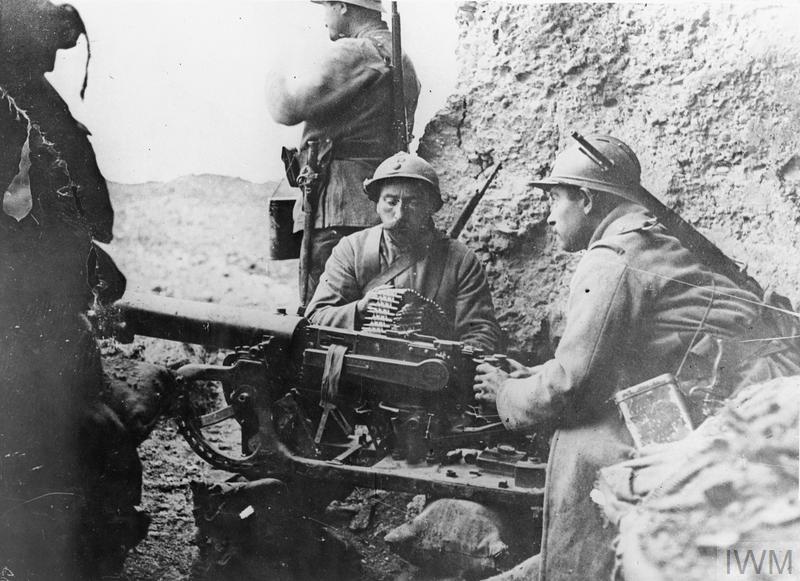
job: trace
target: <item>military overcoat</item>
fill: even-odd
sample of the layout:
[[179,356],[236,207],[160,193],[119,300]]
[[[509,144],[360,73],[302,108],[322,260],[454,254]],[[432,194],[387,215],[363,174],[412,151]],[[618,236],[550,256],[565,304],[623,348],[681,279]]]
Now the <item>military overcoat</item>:
[[[437,303],[443,310],[448,320],[453,323],[450,336],[439,338],[460,340],[491,352],[497,348],[500,337],[500,330],[495,318],[492,300],[484,269],[475,254],[460,242],[446,238],[437,232],[427,249],[413,266],[390,281],[398,288],[410,288]],[[380,263],[381,225],[344,237],[334,249],[306,314],[312,323],[343,328],[358,329],[361,324],[356,306],[357,301],[363,297],[367,286],[387,266]]]
[[[544,423],[555,427],[548,464],[540,577],[549,581],[609,579],[612,571],[614,527],[605,525],[600,510],[589,497],[599,469],[629,457],[632,451],[632,440],[611,398],[616,391],[663,373],[676,373],[689,347],[703,336],[720,337],[732,343],[758,333],[758,297],[736,287],[730,280],[707,269],[639,205],[626,204],[613,210],[595,231],[585,255],[581,259],[572,280],[563,335],[552,360],[531,369],[531,377],[506,381],[498,393],[497,408],[505,425],[512,429],[540,428]],[[692,355],[684,365],[685,372],[696,373],[703,358]]]

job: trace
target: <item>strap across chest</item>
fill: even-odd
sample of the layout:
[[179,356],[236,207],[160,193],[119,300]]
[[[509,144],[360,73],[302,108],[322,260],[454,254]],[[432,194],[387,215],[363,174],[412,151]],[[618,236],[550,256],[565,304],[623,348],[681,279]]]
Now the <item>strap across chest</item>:
[[369,233],[366,240],[366,251],[364,259],[365,273],[377,273],[361,288],[364,294],[376,287],[389,282],[427,258],[429,261],[428,268],[434,275],[423,290],[426,297],[433,300],[438,292],[444,275],[446,254],[446,239],[433,240],[430,245],[418,248],[399,257],[383,271],[380,270],[380,245],[382,228],[374,228]]

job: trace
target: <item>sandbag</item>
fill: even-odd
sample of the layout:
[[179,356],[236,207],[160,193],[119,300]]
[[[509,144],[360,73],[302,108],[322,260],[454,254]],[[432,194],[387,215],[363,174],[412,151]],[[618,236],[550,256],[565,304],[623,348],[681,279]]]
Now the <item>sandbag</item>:
[[417,517],[391,531],[384,539],[402,558],[419,567],[428,574],[452,577],[482,578],[499,572],[507,567],[509,547],[502,539],[504,526],[500,517],[495,511],[475,502],[453,499],[441,499],[432,503]]

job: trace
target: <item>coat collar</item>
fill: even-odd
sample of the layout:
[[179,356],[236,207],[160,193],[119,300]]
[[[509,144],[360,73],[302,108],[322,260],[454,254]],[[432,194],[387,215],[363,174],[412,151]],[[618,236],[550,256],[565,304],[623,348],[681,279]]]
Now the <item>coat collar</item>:
[[648,229],[655,227],[658,223],[657,219],[652,216],[643,206],[632,203],[624,203],[613,209],[601,222],[595,230],[589,242],[589,246],[601,239],[634,231]]
[[352,38],[364,38],[372,33],[377,31],[388,30],[388,26],[386,22],[381,21],[379,22],[372,22],[368,23],[362,28],[355,33]]

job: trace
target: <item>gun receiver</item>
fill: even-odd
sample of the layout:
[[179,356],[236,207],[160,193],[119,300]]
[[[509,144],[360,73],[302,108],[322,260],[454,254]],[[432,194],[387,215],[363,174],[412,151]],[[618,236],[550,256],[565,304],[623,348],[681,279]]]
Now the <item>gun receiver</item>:
[[[531,437],[507,433],[494,412],[483,410],[474,401],[472,387],[475,365],[486,355],[479,349],[458,342],[413,335],[385,335],[310,325],[301,317],[142,295],[127,295],[115,304],[122,332],[233,349],[222,365],[187,364],[177,371],[180,385],[175,404],[177,427],[194,451],[215,467],[254,478],[275,477],[335,481],[357,485],[517,505],[541,506],[544,464],[532,463]],[[236,421],[241,431],[241,453],[234,457],[211,445],[225,421]],[[225,406],[210,411],[197,395],[201,382],[221,383]],[[473,465],[484,449],[512,443],[520,452],[505,456],[505,463],[485,463],[489,468]]]

